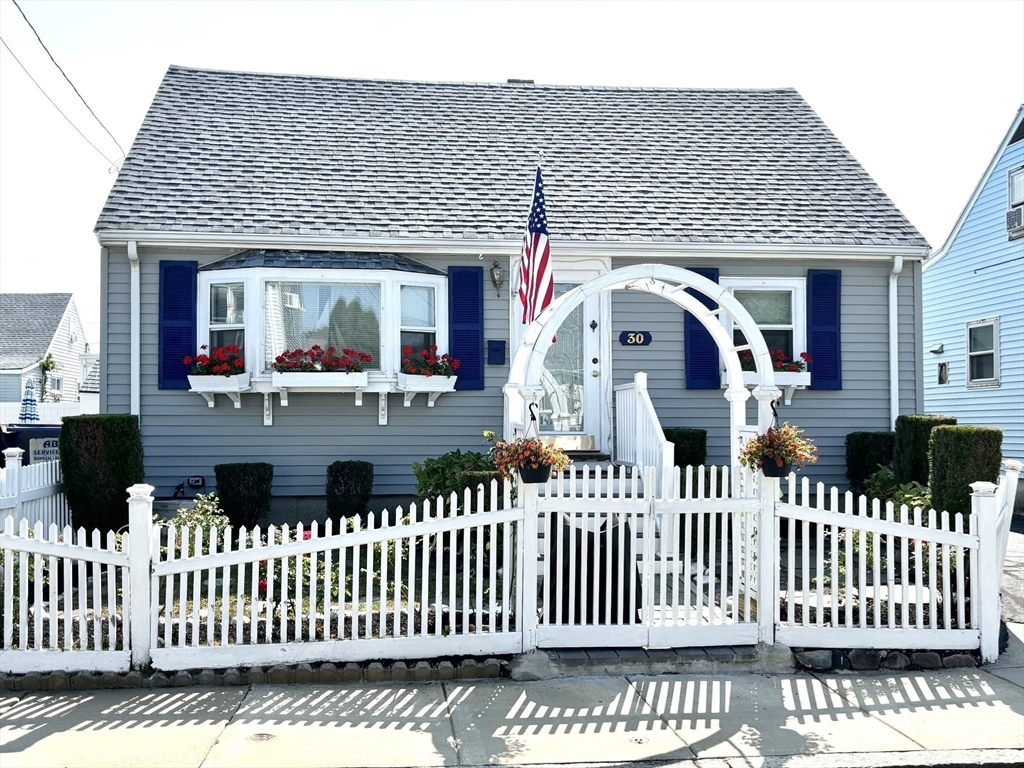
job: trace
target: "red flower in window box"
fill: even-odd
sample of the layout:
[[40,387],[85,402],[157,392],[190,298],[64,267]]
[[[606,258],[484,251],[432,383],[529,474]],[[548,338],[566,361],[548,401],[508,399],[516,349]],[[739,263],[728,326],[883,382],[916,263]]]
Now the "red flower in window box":
[[[805,370],[807,364],[812,362],[811,356],[806,352],[801,353],[797,360],[790,360],[782,349],[769,350],[774,371],[789,372],[800,372]],[[750,350],[742,350],[740,354],[741,370],[746,371],[756,371],[753,354]]]
[[[183,364],[193,366],[189,375],[196,376],[210,375],[215,376],[229,376],[245,373],[245,362],[240,349],[237,345],[228,345],[213,350],[210,354],[202,353],[195,356],[186,356],[183,360]],[[205,351],[208,347],[204,345],[200,348]]]
[[355,373],[364,371],[364,365],[371,363],[374,357],[369,353],[349,348],[343,348],[340,355],[335,347],[329,346],[326,350],[316,344],[308,350],[298,349],[286,351],[276,357],[272,367],[279,373],[294,372],[334,372]]
[[459,367],[460,361],[446,353],[440,356],[436,354],[438,347],[432,344],[429,348],[421,350],[417,355],[413,355],[413,347],[407,346],[402,348],[401,372],[408,375],[437,376],[452,377]]

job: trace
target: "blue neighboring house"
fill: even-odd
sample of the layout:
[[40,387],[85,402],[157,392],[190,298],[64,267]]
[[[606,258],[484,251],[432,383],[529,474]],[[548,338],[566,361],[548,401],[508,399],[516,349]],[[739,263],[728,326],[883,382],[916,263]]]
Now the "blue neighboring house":
[[998,427],[1004,431],[1003,458],[1024,459],[1024,110],[1022,106],[944,245],[923,263],[924,403],[927,412],[955,415],[961,423]]

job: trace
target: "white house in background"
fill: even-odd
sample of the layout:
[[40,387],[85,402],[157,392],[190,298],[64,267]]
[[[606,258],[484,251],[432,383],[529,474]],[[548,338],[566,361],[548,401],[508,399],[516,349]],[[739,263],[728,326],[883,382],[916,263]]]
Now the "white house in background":
[[87,353],[82,356],[82,382],[79,388],[80,414],[98,414],[100,410],[99,406],[100,384],[100,366],[98,353]]
[[944,245],[923,263],[924,404],[927,412],[955,415],[960,423],[996,427],[1004,431],[1002,451],[1005,458],[1024,459],[1024,109],[1022,105]]
[[[87,352],[88,345],[73,295],[69,293],[11,294],[0,294],[0,403],[20,403],[27,379],[34,379],[37,398],[42,402],[78,402],[81,378],[81,355]],[[58,366],[48,375],[44,392],[39,362],[50,354]]]

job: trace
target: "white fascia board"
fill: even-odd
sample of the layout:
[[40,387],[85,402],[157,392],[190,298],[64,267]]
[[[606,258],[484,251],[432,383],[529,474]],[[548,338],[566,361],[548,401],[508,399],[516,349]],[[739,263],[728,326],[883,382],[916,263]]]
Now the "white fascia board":
[[[202,247],[235,250],[265,248],[399,252],[403,254],[514,256],[521,252],[522,240],[410,238],[354,238],[350,237],[221,233],[202,233],[100,230],[96,234],[101,246],[123,245],[132,240],[146,247]],[[926,246],[763,244],[710,244],[706,243],[613,241],[601,242],[566,241],[554,238],[551,247],[561,256],[626,256],[638,258],[696,257],[745,258],[761,255],[775,259],[854,260],[890,260],[897,255],[909,260],[924,259],[931,250]]]
[[1024,104],[1019,109],[1007,132],[967,203],[961,212],[954,226],[943,245],[922,263],[922,272],[927,270],[940,261],[948,252],[952,244],[955,240],[982,191],[988,182],[999,161],[1009,145],[1009,141],[1024,117]]

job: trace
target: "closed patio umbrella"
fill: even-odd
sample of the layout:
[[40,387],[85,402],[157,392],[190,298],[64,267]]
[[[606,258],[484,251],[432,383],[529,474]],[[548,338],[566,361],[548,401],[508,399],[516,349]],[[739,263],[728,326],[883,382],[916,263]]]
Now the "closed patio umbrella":
[[39,416],[37,403],[34,390],[34,380],[30,378],[26,383],[18,420],[19,423],[35,423],[39,422]]

